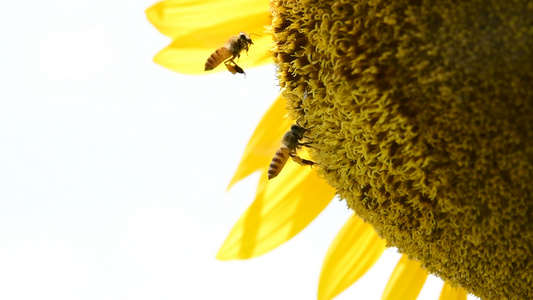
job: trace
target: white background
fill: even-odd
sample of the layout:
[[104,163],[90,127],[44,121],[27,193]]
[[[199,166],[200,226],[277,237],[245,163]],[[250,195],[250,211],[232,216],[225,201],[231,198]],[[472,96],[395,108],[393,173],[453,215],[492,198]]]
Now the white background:
[[[1,1],[0,6],[0,299],[315,299],[321,264],[331,241],[350,215],[344,202],[334,200],[312,224],[294,239],[270,253],[252,260],[224,262],[215,260],[215,254],[234,224],[253,199],[258,176],[252,176],[236,185],[229,193],[225,191],[246,144],[259,120],[278,94],[273,65],[248,71],[246,78],[225,72],[206,76],[184,76],[165,69],[152,62],[152,57],[170,42],[145,19],[144,10],[155,2],[145,0],[123,1],[30,1]],[[372,270],[337,299],[379,299],[399,255],[390,248]],[[432,277],[418,299],[437,299],[442,282]]]

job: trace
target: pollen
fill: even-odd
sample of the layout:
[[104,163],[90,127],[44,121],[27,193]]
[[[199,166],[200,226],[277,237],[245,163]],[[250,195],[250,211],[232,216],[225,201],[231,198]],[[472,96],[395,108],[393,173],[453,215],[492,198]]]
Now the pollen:
[[318,171],[357,214],[374,227],[387,243],[420,262],[427,270],[483,299],[533,299],[533,17],[533,2],[524,0],[451,1],[376,0],[346,1],[274,0],[272,31],[275,42],[274,53],[279,79],[291,117],[310,128],[306,134],[315,142],[309,151]]

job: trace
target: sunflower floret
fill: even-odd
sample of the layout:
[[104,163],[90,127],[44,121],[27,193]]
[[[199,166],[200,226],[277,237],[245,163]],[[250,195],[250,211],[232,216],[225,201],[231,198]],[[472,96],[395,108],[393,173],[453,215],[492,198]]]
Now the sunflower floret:
[[273,1],[274,19],[272,29],[276,43],[275,56],[280,84],[288,101],[290,116],[308,125],[316,143],[310,151],[318,171],[357,214],[374,226],[379,234],[392,246],[420,261],[426,269],[484,299],[517,298],[528,299],[533,298],[533,148],[533,19],[533,4],[529,1],[393,1],[302,1]]

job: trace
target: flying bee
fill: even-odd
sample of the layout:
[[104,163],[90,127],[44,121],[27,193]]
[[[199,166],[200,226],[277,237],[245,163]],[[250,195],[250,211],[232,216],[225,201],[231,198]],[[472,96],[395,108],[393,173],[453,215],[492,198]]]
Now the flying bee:
[[240,54],[244,49],[248,53],[249,48],[253,43],[249,35],[242,32],[238,35],[233,37],[223,46],[214,51],[211,55],[207,60],[205,64],[205,71],[211,70],[215,68],[223,62],[228,70],[233,74],[239,73],[241,74],[245,74],[244,70],[234,62],[234,58],[240,59]]
[[287,161],[290,156],[296,163],[302,165],[306,165],[313,166],[315,163],[312,161],[305,159],[303,159],[297,155],[297,150],[303,146],[309,147],[309,143],[305,143],[299,142],[304,138],[304,134],[308,130],[297,124],[293,124],[288,132],[284,136],[282,140],[281,146],[276,152],[272,160],[268,170],[268,179],[271,179],[275,177],[280,173]]

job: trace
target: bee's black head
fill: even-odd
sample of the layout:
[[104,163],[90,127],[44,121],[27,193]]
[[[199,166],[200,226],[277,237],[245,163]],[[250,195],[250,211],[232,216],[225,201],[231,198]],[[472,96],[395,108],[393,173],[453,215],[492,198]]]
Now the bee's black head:
[[306,129],[301,126],[297,124],[295,124],[291,126],[291,131],[298,139],[299,140],[303,139],[303,137],[306,131]]
[[249,36],[243,32],[242,31],[239,35],[239,39],[249,44],[253,44],[252,40],[251,40],[250,36]]

